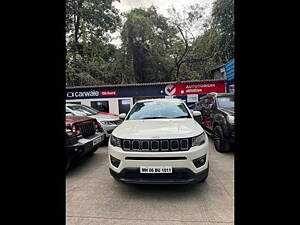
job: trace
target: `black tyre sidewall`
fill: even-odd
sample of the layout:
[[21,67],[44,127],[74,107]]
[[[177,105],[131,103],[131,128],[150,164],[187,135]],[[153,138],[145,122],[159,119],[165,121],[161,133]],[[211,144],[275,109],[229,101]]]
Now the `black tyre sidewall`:
[[[220,126],[216,126],[213,131],[213,135],[215,148],[218,152],[228,152],[230,150],[230,146],[229,144],[225,142],[223,134],[223,131],[221,127]],[[220,146],[216,145],[215,140],[215,136],[217,132],[220,139]]]

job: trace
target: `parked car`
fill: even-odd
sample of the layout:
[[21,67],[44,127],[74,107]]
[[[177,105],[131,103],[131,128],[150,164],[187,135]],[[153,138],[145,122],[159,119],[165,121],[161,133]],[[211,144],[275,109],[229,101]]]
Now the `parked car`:
[[202,116],[200,123],[207,132],[212,135],[214,142],[216,150],[220,152],[226,152],[231,150],[234,143],[234,138],[235,134],[234,129],[234,93],[221,93],[223,94],[215,93],[210,93],[200,99],[199,102],[195,105],[194,110],[197,110],[201,112]]
[[193,119],[201,114],[197,110],[191,113],[186,104],[181,99],[150,99],[136,102],[127,115],[123,113],[119,115],[125,121],[113,131],[108,146],[109,167],[111,175],[118,180],[127,183],[174,184],[179,184],[194,183],[203,181],[207,178],[209,169],[209,155],[208,138],[202,127]]
[[72,162],[81,158],[86,155],[90,154],[90,155],[94,153],[98,148],[103,140],[104,140],[105,134],[103,130],[97,120],[92,118],[87,117],[75,116],[66,113],[66,130],[65,132],[66,136],[65,140],[66,156],[66,171],[68,170]]
[[67,102],[66,107],[66,111],[72,113],[73,115],[80,116],[86,116],[97,119],[103,129],[105,133],[105,137],[108,138],[112,132],[118,125],[122,123],[122,120],[117,116],[101,114],[99,114],[99,111],[91,107],[85,105],[73,104],[68,104]]

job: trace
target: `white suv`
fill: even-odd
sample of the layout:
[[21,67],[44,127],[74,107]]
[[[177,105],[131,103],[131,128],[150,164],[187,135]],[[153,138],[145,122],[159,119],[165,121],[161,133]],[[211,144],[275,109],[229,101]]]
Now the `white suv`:
[[123,123],[113,131],[108,144],[109,165],[111,175],[116,179],[127,183],[176,184],[196,183],[205,180],[208,175],[209,166],[208,157],[209,148],[208,137],[200,125],[194,120],[194,116],[201,116],[200,112],[194,110],[192,114],[184,102],[179,99],[150,99],[136,102],[127,115],[120,113],[120,118],[125,118]]

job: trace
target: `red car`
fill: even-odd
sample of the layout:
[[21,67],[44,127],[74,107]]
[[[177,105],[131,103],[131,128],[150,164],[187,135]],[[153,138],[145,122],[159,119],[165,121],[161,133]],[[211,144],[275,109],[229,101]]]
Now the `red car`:
[[96,119],[87,117],[79,116],[74,116],[66,115],[66,132],[65,130],[66,136],[65,142],[66,152],[66,171],[69,169],[72,162],[81,158],[86,155],[90,155],[94,153],[98,148],[103,141],[105,137],[105,133]]

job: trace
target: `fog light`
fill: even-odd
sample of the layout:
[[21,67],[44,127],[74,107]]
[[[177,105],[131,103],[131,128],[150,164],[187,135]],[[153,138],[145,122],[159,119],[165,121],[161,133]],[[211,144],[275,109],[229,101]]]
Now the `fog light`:
[[110,155],[110,159],[112,164],[114,167],[118,168],[120,164],[120,160]]
[[205,155],[201,157],[193,160],[193,162],[196,168],[198,168],[204,165],[206,161],[206,155]]

